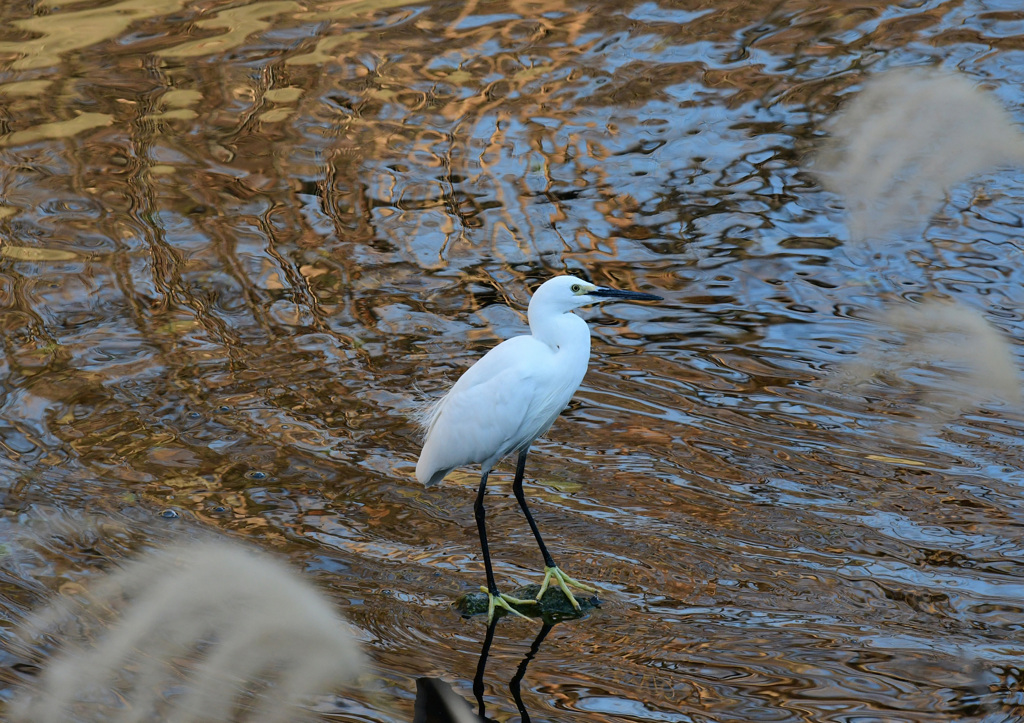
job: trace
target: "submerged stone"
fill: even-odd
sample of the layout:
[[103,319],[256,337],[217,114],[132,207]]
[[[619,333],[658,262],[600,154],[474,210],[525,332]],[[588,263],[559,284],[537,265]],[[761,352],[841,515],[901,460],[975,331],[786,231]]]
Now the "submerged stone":
[[[570,618],[577,618],[600,606],[600,600],[595,596],[587,592],[574,590],[573,594],[580,606],[580,611],[576,610],[562,590],[556,586],[549,586],[538,604],[528,602],[521,604],[511,604],[515,609],[526,616],[553,621]],[[456,610],[464,616],[486,615],[488,608],[488,595],[483,591],[462,594],[454,603]],[[531,602],[540,590],[540,584],[530,584],[505,593],[509,596]],[[509,615],[499,608],[496,613],[502,615]]]

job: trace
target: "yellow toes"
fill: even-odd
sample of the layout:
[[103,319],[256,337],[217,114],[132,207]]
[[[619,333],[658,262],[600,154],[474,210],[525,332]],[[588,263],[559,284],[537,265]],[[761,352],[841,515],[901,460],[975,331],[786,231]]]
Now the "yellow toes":
[[482,586],[480,590],[488,595],[488,612],[487,619],[489,624],[493,621],[495,612],[497,608],[501,608],[512,614],[529,620],[530,618],[514,608],[510,602],[514,604],[534,601],[519,601],[518,599],[498,593],[497,595],[490,592],[487,588]]
[[563,572],[556,566],[546,567],[544,580],[536,597],[536,601],[540,601],[550,585],[553,578],[556,581],[559,587],[576,610],[581,610],[580,605],[570,590],[570,586],[588,592],[597,592],[597,589],[593,587],[580,582],[569,576]]

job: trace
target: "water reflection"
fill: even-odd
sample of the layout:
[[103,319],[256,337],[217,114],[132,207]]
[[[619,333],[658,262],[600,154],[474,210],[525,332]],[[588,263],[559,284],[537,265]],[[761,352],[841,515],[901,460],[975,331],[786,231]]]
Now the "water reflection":
[[[449,710],[456,707],[450,700],[449,694],[454,695],[444,682],[430,679],[419,679],[418,686],[416,723],[425,723],[432,720],[439,720],[445,709]],[[521,696],[521,686],[529,664],[537,655],[545,639],[555,624],[545,622],[540,629],[508,684],[508,688],[523,723],[528,723],[531,719]],[[497,617],[488,624],[473,679],[472,688],[478,707],[478,717],[474,720],[494,721],[486,716],[485,683],[486,668],[498,621]],[[460,722],[464,718],[455,716]]]
[[[534,639],[529,650],[518,667],[515,674],[508,684],[509,690],[522,719],[526,723],[530,718],[522,699],[521,692],[521,685],[530,661],[535,658],[544,640],[554,625],[545,622]],[[483,680],[488,656],[493,639],[495,625],[497,621],[493,621],[488,627],[473,683],[473,690],[479,706],[478,710],[480,717],[486,719],[485,713],[484,690]]]
[[[879,339],[878,319],[896,300],[947,299],[1003,332],[1015,361],[1024,332],[1020,178],[997,171],[951,186],[927,221],[883,247],[882,275],[868,264],[851,270],[845,207],[804,166],[825,125],[881,69],[923,65],[963,74],[1020,125],[1022,28],[1014,12],[990,2],[861,3],[840,13],[831,4],[715,2],[713,7],[566,3],[236,2],[229,5],[102,1],[7,3],[0,61],[0,441],[5,520],[15,525],[39,509],[147,523],[142,537],[48,540],[32,564],[0,563],[6,616],[35,608],[45,591],[90,582],[98,569],[162,538],[158,531],[189,521],[276,552],[307,573],[364,635],[401,720],[410,719],[416,678],[473,679],[480,637],[449,608],[483,574],[471,521],[473,481],[427,495],[411,477],[418,444],[408,413],[498,339],[521,333],[527,291],[555,273],[584,269],[604,284],[665,289],[672,307],[611,318],[590,311],[594,357],[582,391],[538,451],[533,511],[542,528],[559,523],[566,567],[602,588],[603,609],[579,625],[553,627],[519,688],[533,719],[594,722],[632,720],[928,721],[1020,717],[1022,410],[981,401],[922,435],[895,435],[933,380],[909,369],[920,388],[874,383],[867,394],[823,389],[831,374]],[[489,508],[503,553],[497,575],[518,585],[532,578],[536,550],[500,468]],[[512,622],[493,640],[488,679],[510,680],[534,629]],[[508,694],[487,698],[494,719],[518,716]],[[16,671],[1,667],[0,718]]]
[[[536,657],[544,640],[554,625],[544,623],[531,645],[529,651],[518,666],[515,676],[509,681],[509,689],[524,723],[530,720],[521,695],[521,685],[526,673],[527,667],[531,661]],[[483,709],[481,700],[481,714]]]

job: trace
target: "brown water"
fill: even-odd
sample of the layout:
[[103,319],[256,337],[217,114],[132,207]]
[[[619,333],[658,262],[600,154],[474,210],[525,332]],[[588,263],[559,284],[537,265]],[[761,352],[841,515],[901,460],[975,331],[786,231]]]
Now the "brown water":
[[[1015,341],[1024,338],[1024,185],[1007,169],[955,187],[931,224],[886,243],[884,273],[853,265],[840,201],[801,169],[825,121],[871,72],[903,65],[940,65],[981,83],[1021,120],[1024,17],[1014,2],[784,3],[319,2],[43,1],[0,7],[0,241],[0,443],[7,546],[43,517],[101,516],[120,532],[96,538],[38,540],[33,564],[0,564],[0,630],[5,637],[50,592],[84,583],[132,550],[213,530],[279,553],[313,579],[361,631],[396,710],[340,707],[323,715],[332,721],[410,720],[417,676],[442,676],[469,699],[485,622],[459,618],[450,603],[484,579],[472,515],[475,469],[453,474],[441,489],[424,490],[412,477],[419,442],[409,415],[497,340],[522,332],[530,289],[562,271],[666,296],[662,306],[616,304],[582,313],[593,324],[594,358],[582,391],[530,458],[528,495],[554,555],[569,573],[600,586],[601,610],[548,631],[522,678],[522,699],[532,721],[1011,721],[1024,719],[1024,505],[1020,407],[988,401],[936,426],[919,387],[877,382],[853,392],[829,382],[838,368],[885,333],[874,320],[887,303],[940,295],[972,309]],[[504,587],[538,580],[542,562],[508,487],[507,465],[494,475],[488,506],[497,578]],[[487,714],[500,722],[520,717],[508,687],[541,626],[508,618],[497,626],[483,685]],[[3,655],[6,701],[20,660]]]

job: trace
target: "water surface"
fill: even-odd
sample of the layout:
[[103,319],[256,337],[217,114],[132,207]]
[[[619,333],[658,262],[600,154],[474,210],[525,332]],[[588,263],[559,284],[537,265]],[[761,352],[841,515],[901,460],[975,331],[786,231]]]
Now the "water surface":
[[[1009,721],[1024,718],[1020,662],[1024,621],[1020,407],[990,399],[936,425],[919,388],[878,380],[853,390],[829,383],[846,362],[876,342],[897,344],[876,321],[887,305],[940,297],[967,306],[1006,335],[1018,360],[1024,332],[1024,187],[1013,169],[997,169],[955,187],[930,222],[884,240],[885,268],[856,262],[840,200],[804,169],[826,121],[872,74],[904,65],[940,66],[981,84],[1021,122],[1024,16],[1012,2],[790,3],[302,2],[187,3],[183,1],[43,2],[0,9],[0,240],[0,443],[7,545],[42,516],[101,517],[132,534],[53,540],[31,564],[3,565],[0,607],[5,637],[25,612],[137,549],[209,530],[279,553],[318,584],[362,632],[396,708],[326,710],[326,720],[410,720],[417,676],[442,676],[468,699],[486,625],[453,613],[452,600],[484,580],[472,514],[475,471],[454,473],[441,489],[424,490],[412,477],[419,441],[410,415],[498,340],[523,332],[529,292],[550,275],[566,272],[667,297],[662,306],[613,304],[582,312],[594,329],[593,361],[582,390],[530,458],[528,494],[555,557],[570,574],[601,587],[602,609],[548,632],[522,679],[522,700],[533,721]],[[494,474],[488,505],[497,578],[505,588],[537,580],[543,564],[509,489],[508,465]],[[488,715],[499,721],[520,717],[508,687],[541,626],[505,619],[497,627],[484,682]],[[4,700],[20,676],[7,655]]]

